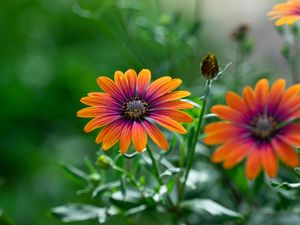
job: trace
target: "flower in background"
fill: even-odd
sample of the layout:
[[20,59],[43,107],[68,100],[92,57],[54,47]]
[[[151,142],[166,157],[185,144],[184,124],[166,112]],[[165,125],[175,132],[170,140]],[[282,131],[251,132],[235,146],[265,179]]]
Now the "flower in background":
[[297,21],[300,20],[300,0],[291,0],[287,2],[275,5],[272,10],[267,14],[273,19],[278,19],[275,24],[276,26],[280,26],[286,23],[286,24],[291,25]]
[[128,149],[132,140],[135,149],[139,152],[146,148],[147,140],[147,134],[161,149],[168,150],[168,143],[164,135],[154,123],[155,122],[166,129],[183,134],[187,133],[186,129],[178,122],[192,122],[193,118],[188,114],[180,110],[194,107],[190,104],[179,99],[191,95],[186,91],[173,91],[183,82],[179,79],[173,79],[168,76],[161,77],[150,84],[151,76],[151,72],[146,69],[142,70],[138,76],[134,70],[130,69],[124,73],[117,71],[114,75],[114,81],[107,77],[102,76],[97,79],[97,83],[104,92],[90,92],[87,97],[82,97],[81,102],[90,106],[77,112],[78,117],[94,118],[84,126],[84,132],[90,132],[98,128],[103,127],[96,139],[96,143],[102,143],[102,149],[106,150],[112,147],[119,141],[121,153],[125,153]]
[[227,105],[216,105],[212,107],[212,112],[225,121],[211,123],[205,127],[206,136],[204,142],[211,145],[222,144],[212,155],[213,162],[223,162],[224,168],[228,169],[233,167],[245,158],[247,158],[246,165],[246,176],[250,179],[256,179],[262,168],[270,178],[276,176],[278,171],[278,162],[277,158],[279,158],[286,164],[291,167],[295,167],[299,165],[299,157],[295,150],[296,147],[300,147],[300,123],[296,123],[300,116],[300,84],[294,85],[285,90],[285,80],[281,79],[277,80],[269,90],[269,85],[267,79],[261,79],[256,85],[254,90],[248,86],[244,88],[242,97],[233,92],[227,92],[226,97]]

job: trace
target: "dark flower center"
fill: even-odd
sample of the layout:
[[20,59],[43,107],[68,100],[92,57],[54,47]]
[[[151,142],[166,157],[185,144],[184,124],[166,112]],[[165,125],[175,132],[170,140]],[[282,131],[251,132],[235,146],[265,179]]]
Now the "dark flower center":
[[276,131],[276,127],[277,123],[276,122],[272,117],[260,116],[259,116],[252,121],[251,125],[252,129],[251,130],[253,135],[258,138],[261,139],[268,139],[272,137],[275,133]]
[[123,104],[122,115],[125,117],[132,119],[136,119],[140,118],[144,116],[148,110],[148,105],[144,100],[140,100],[136,98],[134,99],[128,100]]

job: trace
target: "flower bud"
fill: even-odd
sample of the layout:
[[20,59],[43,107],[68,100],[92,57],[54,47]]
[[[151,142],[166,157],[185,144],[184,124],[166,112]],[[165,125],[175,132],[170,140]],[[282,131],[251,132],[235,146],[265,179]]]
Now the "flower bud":
[[97,159],[96,164],[102,169],[108,169],[113,163],[112,159],[109,157],[104,155],[100,155]]
[[235,41],[240,42],[244,41],[246,38],[249,32],[250,28],[247,24],[242,24],[232,33],[232,37]]
[[88,178],[89,183],[93,185],[97,185],[99,184],[101,180],[101,176],[97,173],[93,173],[89,175]]
[[210,53],[208,53],[203,59],[201,65],[201,73],[204,78],[208,80],[214,79],[218,74],[219,70],[218,62],[216,57],[214,54]]

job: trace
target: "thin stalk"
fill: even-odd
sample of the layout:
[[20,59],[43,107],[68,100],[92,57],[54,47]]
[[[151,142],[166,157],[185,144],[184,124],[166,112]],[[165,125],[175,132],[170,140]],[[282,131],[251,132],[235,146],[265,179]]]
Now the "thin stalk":
[[151,148],[148,145],[147,147],[147,151],[152,162],[152,164],[154,171],[155,177],[160,186],[164,185],[163,184],[163,183],[160,177],[158,167],[156,164],[155,159],[152,152]]
[[[151,149],[149,145],[147,147],[147,151],[152,162],[152,164],[154,171],[155,177],[159,185],[159,190],[163,184],[164,185],[163,181],[161,179],[159,170],[157,165],[153,154]],[[170,196],[169,195],[168,191],[166,194],[167,198],[167,199],[172,207],[174,206],[173,202]]]
[[179,190],[178,199],[178,203],[181,201],[184,195],[186,184],[191,167],[195,152],[196,146],[201,129],[203,120],[205,113],[207,98],[209,94],[211,86],[211,81],[209,80],[207,80],[205,88],[206,92],[203,98],[202,110],[201,110],[200,114],[196,131],[192,144],[192,146],[189,152],[188,151],[188,156],[186,170],[184,177],[184,179],[180,189]]

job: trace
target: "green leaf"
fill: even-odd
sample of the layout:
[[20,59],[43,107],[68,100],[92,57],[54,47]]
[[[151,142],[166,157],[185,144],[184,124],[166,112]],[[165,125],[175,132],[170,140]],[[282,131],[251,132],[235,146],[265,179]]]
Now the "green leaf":
[[183,209],[188,210],[205,217],[209,216],[220,219],[225,220],[237,219],[241,219],[242,215],[237,212],[234,211],[229,209],[210,199],[191,199],[193,200],[188,200],[184,201],[180,204],[180,208]]
[[64,222],[68,222],[85,221],[89,220],[96,219],[101,223],[105,223],[107,221],[108,213],[109,209],[104,208],[100,208],[90,205],[71,204],[67,204],[67,205],[57,207],[52,209],[51,213],[54,217],[58,218]]
[[107,190],[112,190],[114,188],[120,187],[121,183],[120,181],[115,181],[117,182],[112,182],[101,185],[94,189],[93,194],[92,192],[92,197],[94,198],[98,196],[100,194],[106,191]]
[[75,167],[64,164],[62,164],[63,169],[70,175],[75,178],[84,179],[82,180],[88,181],[88,175],[83,171]]
[[88,157],[84,157],[86,158],[84,160],[87,167],[89,169],[90,173],[97,173],[97,171],[95,167],[91,161]]
[[125,210],[136,207],[144,203],[145,203],[140,193],[136,191],[128,189],[126,191],[126,195],[122,195],[124,194],[120,191],[115,192],[112,194],[110,199],[113,204],[118,207]]
[[161,178],[165,176],[171,176],[175,174],[177,174],[181,172],[181,169],[176,167],[173,167],[169,168],[162,173],[160,175]]
[[292,183],[284,182],[280,184],[279,183],[271,182],[272,187],[278,188],[283,190],[287,190],[300,189],[300,183]]
[[194,101],[189,99],[183,99],[181,100],[191,104],[195,107],[199,109],[202,109],[202,105],[201,105]]

